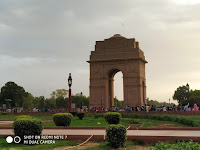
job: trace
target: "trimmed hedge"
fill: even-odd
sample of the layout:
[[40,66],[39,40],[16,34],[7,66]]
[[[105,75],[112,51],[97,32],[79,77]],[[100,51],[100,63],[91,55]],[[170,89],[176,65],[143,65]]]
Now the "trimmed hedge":
[[118,125],[111,124],[113,125],[109,125],[106,129],[106,139],[110,144],[111,147],[116,148],[123,147],[125,143],[126,139],[126,128],[123,126],[118,124]]
[[77,116],[77,112],[70,112],[74,117]]
[[9,113],[5,112],[2,112],[2,115],[7,115]]
[[119,123],[121,119],[121,114],[117,112],[107,112],[109,113],[105,113],[104,116],[104,117],[109,124],[119,124]]
[[177,115],[161,114],[139,114],[134,113],[130,114],[122,114],[122,117],[125,118],[132,118],[149,119],[165,121],[177,122],[181,124],[193,127],[200,127],[200,116],[185,116]]
[[167,144],[162,142],[158,142],[155,147],[156,148],[152,148],[152,150],[199,150],[200,148],[200,144],[196,142],[190,141],[184,142],[186,141],[179,141],[175,144]]
[[18,117],[17,120],[16,118],[13,124],[13,127],[15,135],[15,136],[19,136],[20,137],[22,141],[21,141],[22,143],[24,139],[24,135],[40,135],[42,131],[43,127],[42,129],[42,123],[40,119],[25,117],[21,117],[23,118]]
[[80,112],[78,113],[77,114],[78,118],[81,120],[84,118],[85,114],[86,113]]
[[32,119],[32,116],[26,115],[19,115],[21,116],[17,116],[14,120],[15,122],[16,119],[23,118],[27,118]]
[[58,126],[69,126],[71,122],[71,120],[73,117],[71,113],[57,113],[53,115],[53,120],[57,127]]

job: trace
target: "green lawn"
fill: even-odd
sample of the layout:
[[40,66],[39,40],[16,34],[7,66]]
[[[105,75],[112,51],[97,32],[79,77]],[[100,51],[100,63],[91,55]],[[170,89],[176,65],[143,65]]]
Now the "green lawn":
[[[128,127],[131,124],[135,126],[136,127],[153,127],[158,126],[162,124],[172,124],[174,126],[184,126],[175,122],[163,121],[154,120],[146,119],[140,119],[126,118],[122,118],[120,124],[121,124]],[[80,120],[76,117],[75,116],[70,125],[70,127],[104,127],[108,126],[108,124],[105,119],[101,117],[97,118],[91,117],[86,117],[82,119],[84,120]],[[43,124],[44,127],[56,127],[56,126],[53,121],[52,122],[44,123]]]
[[[96,118],[92,117],[84,117],[83,120],[80,120],[76,117],[74,117],[71,122],[70,126],[73,127],[103,127],[108,126],[108,123],[106,121],[103,117]],[[125,126],[128,126],[133,119],[126,118],[122,118],[121,122],[119,123]],[[51,122],[43,123],[44,128],[45,127],[50,126],[48,127],[56,126],[53,121]]]
[[176,127],[188,127],[190,126],[183,125],[175,122],[165,121],[156,120],[146,119],[132,119],[137,122],[139,123],[134,125],[137,127],[154,127],[166,124],[175,126]]
[[[54,117],[51,115],[33,115],[32,117],[44,120],[50,120]],[[18,116],[20,115],[0,115],[0,120],[13,120]]]
[[[129,118],[122,118],[121,122],[119,123],[125,126],[130,126],[128,125],[132,124],[136,127],[155,127],[160,125],[161,124],[171,124],[175,126],[179,126],[186,127],[188,126],[175,122],[166,121],[158,120],[147,119]],[[74,117],[72,121],[70,126],[73,127],[82,127],[86,126],[90,127],[105,127],[109,125],[103,117],[94,118],[96,117],[84,117],[83,120],[80,120],[76,117]],[[34,115],[32,117],[44,120],[52,120],[53,117],[52,115]],[[17,116],[18,115],[0,115],[0,120],[14,120]],[[45,127],[53,127],[56,125],[53,122],[43,123],[44,128]],[[195,120],[199,119],[200,117],[198,116],[189,116],[190,119]],[[171,115],[174,116],[176,115]]]
[[[133,150],[138,148],[138,149],[141,149],[142,146],[143,149],[147,149],[147,150],[154,147],[146,145],[142,145],[141,143],[130,141],[126,141],[125,146],[124,148],[133,149]],[[83,149],[86,150],[111,150],[112,149],[109,144],[108,142],[101,142],[99,146],[89,148]],[[137,147],[141,147],[139,148]]]
[[55,141],[55,144],[51,144],[47,145],[49,144],[39,145],[31,145],[15,144],[14,143],[8,144],[5,139],[5,138],[0,138],[0,150],[34,150],[32,149],[37,150],[52,150],[53,148],[65,146],[74,146],[78,144],[77,142],[71,141],[66,141],[58,140],[60,141]]

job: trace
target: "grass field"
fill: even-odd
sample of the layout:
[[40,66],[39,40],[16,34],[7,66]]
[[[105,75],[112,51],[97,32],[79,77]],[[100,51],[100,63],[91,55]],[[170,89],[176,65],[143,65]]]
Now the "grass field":
[[[49,120],[53,118],[53,116],[51,115],[33,115],[32,117],[44,120]],[[13,120],[19,115],[0,115],[0,120]]]
[[15,144],[13,143],[9,144],[7,143],[5,138],[0,138],[0,150],[52,150],[53,148],[65,146],[74,146],[78,144],[77,142],[71,141],[66,141],[58,140],[60,141],[55,141],[55,144],[49,144],[51,145],[46,144],[42,145],[31,145]]
[[[134,125],[136,127],[154,127],[166,124],[174,126],[185,127],[187,127],[186,126],[179,124],[175,122],[163,121],[154,120],[146,119],[138,119],[126,118],[122,118],[120,124],[121,124],[125,126]],[[82,119],[84,120],[79,120],[76,116],[72,121],[70,125],[70,127],[85,127],[83,126],[92,127],[104,127],[108,126],[108,124],[105,119],[101,117],[97,118],[91,117],[86,117]],[[43,126],[46,127],[56,127],[56,126],[53,121],[51,122],[43,123]]]
[[[130,149],[135,150],[133,149],[138,150],[149,150],[149,149],[154,147],[147,145],[140,145],[142,144],[135,141],[134,142],[132,141],[126,141],[125,146],[124,148],[118,148],[121,150],[125,150],[127,149],[132,150]],[[83,149],[86,150],[111,150],[111,148],[108,142],[101,142],[99,145],[99,146],[89,148]]]
[[[137,127],[154,127],[161,126],[164,124],[170,125],[172,126],[187,127],[187,126],[176,122],[168,121],[157,120],[149,119],[130,118],[129,118],[122,118],[120,124],[127,126],[131,125]],[[105,127],[109,125],[103,117],[99,117],[97,118],[90,116],[92,117],[84,117],[83,120],[79,120],[78,117],[74,117],[70,125],[72,127]],[[44,120],[52,120],[52,122],[43,123],[43,126],[46,127],[56,127],[52,119],[54,117],[51,115],[34,115],[36,116],[32,116],[32,117]],[[17,116],[18,115],[0,115],[0,120],[14,120]],[[190,116],[190,118],[197,119],[198,116]]]

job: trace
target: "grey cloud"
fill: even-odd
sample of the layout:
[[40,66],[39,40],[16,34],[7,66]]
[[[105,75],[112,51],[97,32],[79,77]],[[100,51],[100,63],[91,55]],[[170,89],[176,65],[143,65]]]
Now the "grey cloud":
[[[49,96],[52,90],[59,88],[67,88],[66,79],[70,71],[73,76],[73,83],[74,93],[81,91],[87,95],[89,94],[89,64],[85,62],[89,59],[90,51],[94,50],[95,41],[107,39],[114,34],[119,33],[128,38],[136,38],[140,43],[140,47],[144,52],[148,62],[147,67],[147,92],[150,98],[158,97],[162,100],[171,94],[165,90],[170,87],[169,83],[175,81],[170,75],[177,71],[176,77],[184,73],[185,67],[190,71],[194,71],[200,68],[193,63],[198,59],[199,54],[198,49],[199,49],[198,42],[200,29],[199,22],[199,4],[195,5],[180,5],[171,0],[167,0],[163,1],[159,0],[129,0],[125,1],[119,0],[113,0],[109,1],[105,0],[98,1],[90,0],[78,1],[58,0],[60,1],[52,0],[45,1],[37,0],[7,0],[0,2],[0,66],[2,79],[0,86],[11,80],[15,81],[23,86],[30,92],[36,96],[41,95]],[[38,61],[30,66],[20,64],[17,68],[9,61],[12,65],[2,65],[2,56],[7,56],[20,61],[29,58]],[[189,76],[184,74],[180,81],[176,84],[172,84],[172,89],[176,87],[178,83],[180,83]],[[160,93],[165,97],[158,95],[157,90],[162,90]],[[159,87],[161,82],[163,86],[163,90]],[[169,79],[167,83],[165,78]]]

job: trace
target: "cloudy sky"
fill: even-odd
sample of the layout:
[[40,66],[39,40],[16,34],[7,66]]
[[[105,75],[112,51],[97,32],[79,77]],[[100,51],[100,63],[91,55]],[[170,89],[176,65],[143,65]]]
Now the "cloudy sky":
[[[68,88],[67,79],[70,72],[72,73],[73,81],[73,85],[72,89],[74,94],[82,92],[87,96],[89,95],[89,64],[85,61],[89,60],[90,51],[94,50],[95,41],[99,40],[103,40],[116,34],[120,34],[128,38],[134,38],[140,42],[140,47],[144,52],[146,59],[149,63],[146,66],[147,92],[147,97],[160,101],[168,101],[172,96],[176,87],[189,83],[192,89],[200,89],[200,14],[200,0],[108,0],[95,1],[93,0],[79,0],[75,1],[69,0],[6,0],[0,1],[0,75],[1,73],[0,88],[8,81],[13,81],[35,96],[42,96],[49,97],[52,91],[61,88]],[[115,77],[115,94],[119,99],[123,99],[122,88],[122,74],[118,73]]]

